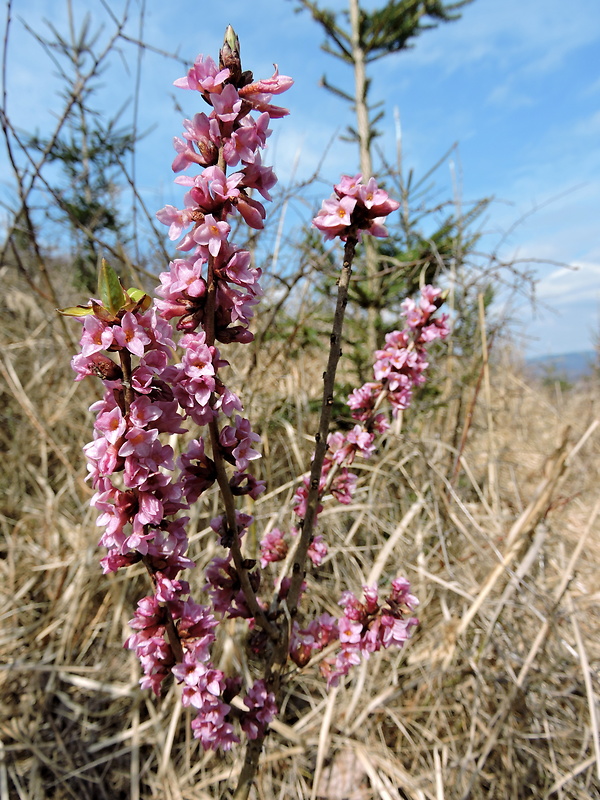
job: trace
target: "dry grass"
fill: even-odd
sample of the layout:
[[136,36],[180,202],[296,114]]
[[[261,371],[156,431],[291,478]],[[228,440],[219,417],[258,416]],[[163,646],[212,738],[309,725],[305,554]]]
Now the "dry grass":
[[[365,581],[407,574],[421,600],[419,631],[405,651],[379,653],[359,667],[342,688],[328,693],[312,667],[293,677],[281,717],[270,737],[254,792],[254,798],[464,800],[535,798],[587,800],[600,792],[599,715],[600,617],[599,567],[597,386],[580,386],[563,395],[526,384],[510,364],[503,364],[490,375],[491,409],[480,394],[458,478],[451,484],[454,401],[405,421],[403,432],[391,436],[377,461],[360,466],[360,487],[353,507],[328,506],[322,519],[331,557],[309,580],[308,605],[333,611],[342,587],[357,589]],[[141,571],[102,577],[95,545],[99,533],[86,506],[89,496],[80,449],[91,431],[86,409],[98,387],[91,383],[73,384],[68,366],[69,352],[59,320],[25,301],[15,285],[3,300],[0,365],[2,465],[1,475],[0,650],[0,797],[4,800],[156,798],[189,799],[218,798],[240,766],[232,755],[203,754],[190,736],[189,720],[173,685],[159,702],[138,688],[138,664],[122,647],[134,603],[146,590]],[[242,369],[239,374],[265,439],[264,468],[273,491],[254,505],[258,526],[288,523],[292,476],[310,449],[308,407],[321,368],[310,353],[295,360],[268,352],[269,371]],[[193,514],[192,552],[202,566],[218,550],[207,527],[216,500],[210,495]],[[229,622],[219,648],[222,669],[253,670],[235,623]]]

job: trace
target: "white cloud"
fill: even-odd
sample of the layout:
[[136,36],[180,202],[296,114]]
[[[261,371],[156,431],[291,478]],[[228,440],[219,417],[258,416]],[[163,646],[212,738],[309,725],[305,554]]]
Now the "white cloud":
[[479,0],[471,5],[463,7],[461,21],[439,25],[437,30],[423,34],[427,39],[427,46],[422,42],[408,54],[402,56],[416,65],[437,64],[448,72],[484,62],[494,62],[506,72],[513,72],[524,68],[528,71],[544,74],[559,67],[569,53],[598,39],[599,7],[596,0],[573,0],[568,4],[561,0],[503,0]]
[[600,264],[579,262],[574,264],[569,268],[562,267],[554,269],[548,274],[542,276],[538,284],[536,293],[539,299],[554,305],[558,303],[562,306],[566,305],[600,300]]
[[515,110],[533,105],[535,101],[530,97],[515,87],[515,81],[510,80],[500,85],[497,85],[490,93],[488,97],[487,102],[492,105],[500,106],[505,110]]
[[[572,127],[572,132],[575,137],[580,138],[592,137],[595,139],[600,136],[600,111],[596,111],[585,119],[578,120]],[[592,146],[596,145],[596,141],[592,142]]]

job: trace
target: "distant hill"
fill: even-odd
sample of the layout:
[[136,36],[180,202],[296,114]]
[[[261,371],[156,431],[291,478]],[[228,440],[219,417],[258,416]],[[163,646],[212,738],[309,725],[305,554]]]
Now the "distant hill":
[[551,377],[573,381],[591,375],[593,371],[593,366],[596,359],[596,353],[591,350],[536,357],[527,359],[526,363],[527,369],[537,378]]

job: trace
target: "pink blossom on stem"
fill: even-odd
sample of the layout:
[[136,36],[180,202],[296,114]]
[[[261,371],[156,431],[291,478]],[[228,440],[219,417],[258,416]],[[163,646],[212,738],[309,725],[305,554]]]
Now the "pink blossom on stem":
[[190,208],[181,210],[171,205],[167,205],[155,214],[157,219],[164,224],[169,226],[169,238],[173,240],[177,239],[187,227],[191,224],[192,220]]
[[210,93],[214,94],[220,91],[223,83],[229,76],[229,69],[219,70],[214,61],[210,56],[199,55],[194,64],[185,77],[177,79],[173,84],[179,88],[196,90],[205,93]]
[[102,350],[106,350],[112,345],[114,337],[113,329],[105,322],[92,315],[84,317],[83,328],[83,333],[81,339],[81,355],[86,358]]
[[320,566],[324,559],[328,553],[328,548],[321,533],[314,536],[314,537],[308,549],[307,554],[308,558],[310,559],[314,566]]
[[[262,568],[285,558],[289,548],[283,533],[275,528],[260,542],[260,569],[240,552],[240,542],[255,519],[231,506],[237,495],[257,499],[265,483],[250,473],[250,463],[259,459],[258,437],[243,411],[240,399],[224,383],[223,372],[227,365],[216,345],[251,342],[250,324],[261,293],[261,272],[250,253],[230,242],[232,215],[256,230],[263,228],[269,192],[277,180],[271,168],[263,165],[260,152],[270,135],[269,121],[288,113],[270,101],[291,86],[291,79],[278,74],[256,82],[239,64],[239,56],[229,37],[218,64],[202,55],[174,85],[199,92],[208,109],[185,120],[183,137],[175,137],[174,172],[198,167],[198,174],[180,175],[174,181],[185,190],[182,210],[168,204],[156,214],[186,257],[174,259],[160,278],[158,297],[151,308],[144,294],[120,292],[116,281],[109,309],[92,300],[82,316],[81,354],[72,360],[77,379],[94,375],[103,381],[104,395],[91,409],[96,415],[93,440],[85,448],[102,545],[107,548],[102,570],[109,573],[143,561],[154,591],[138,604],[125,645],[136,653],[144,670],[141,685],[158,693],[169,674],[181,685],[182,704],[198,711],[191,728],[205,749],[229,749],[240,740],[232,724],[235,716],[248,739],[262,738],[277,712],[276,699],[263,680],[256,681],[245,694],[246,711],[237,716],[229,702],[241,689],[242,679],[227,679],[210,661],[220,617],[242,617],[253,631],[250,644],[257,653],[265,649],[269,630],[266,619],[278,626],[283,602],[290,589],[290,577],[284,577],[271,606],[260,596]],[[347,468],[358,458],[370,458],[377,438],[390,425],[380,407],[386,399],[394,412],[409,405],[414,388],[422,384],[427,364],[425,344],[447,334],[446,319],[433,315],[441,303],[440,290],[424,287],[420,299],[404,302],[406,330],[389,334],[383,348],[375,353],[374,380],[354,392],[348,400],[356,423],[350,431],[331,433],[318,487],[317,516],[325,495],[348,505],[356,493],[357,476]],[[343,593],[339,619],[323,613],[303,628],[293,619],[289,655],[300,667],[329,645],[334,652],[319,664],[330,686],[338,682],[351,668],[382,648],[404,645],[418,621],[412,614],[417,602],[406,579],[398,578],[386,593],[366,585],[361,599],[350,592]],[[371,178],[365,184],[360,176],[343,176],[313,222],[329,239],[387,234],[382,222],[399,205]],[[208,606],[196,603],[181,572],[195,565],[187,555],[187,508],[217,482],[226,499],[227,511],[210,522],[226,555],[214,558],[205,571]],[[211,430],[198,432],[175,464],[172,437],[185,433],[190,421]],[[307,555],[317,567],[328,553],[323,533],[315,534]],[[309,475],[304,476],[294,498],[294,510],[301,521],[306,513]]]
[[[186,76],[175,81],[175,86],[198,91],[211,109],[183,121],[184,136],[175,138],[174,172],[199,167],[199,175],[179,175],[174,182],[186,189],[182,209],[168,204],[156,214],[187,257],[175,259],[162,276],[154,307],[121,292],[122,307],[106,309],[94,300],[82,315],[81,353],[72,360],[78,379],[97,375],[105,385],[104,398],[91,408],[97,414],[93,440],[85,448],[99,526],[104,529],[99,543],[109,550],[101,562],[106,573],[143,561],[151,577],[155,594],[140,601],[126,645],[138,654],[144,674],[141,684],[158,693],[169,672],[182,684],[182,702],[199,710],[191,728],[204,747],[228,749],[239,740],[229,717],[227,697],[241,690],[209,663],[217,622],[211,610],[194,602],[180,570],[195,566],[187,556],[186,517],[180,514],[217,480],[217,459],[234,465],[228,480],[231,495],[257,498],[265,484],[247,471],[251,462],[261,457],[256,447],[259,438],[243,414],[240,399],[225,385],[219,373],[227,366],[214,344],[253,341],[249,325],[259,297],[261,270],[253,265],[250,253],[230,243],[229,215],[238,214],[250,228],[262,229],[266,212],[263,203],[251,195],[255,191],[268,201],[276,178],[271,168],[263,166],[260,153],[270,135],[269,122],[287,112],[271,104],[271,97],[288,89],[292,81],[277,72],[269,79],[256,81],[235,62],[236,55],[228,43],[221,52],[221,68],[209,57],[199,56]],[[206,572],[213,611],[253,620],[230,550],[227,558],[214,560]],[[263,734],[277,709],[272,695],[260,680],[248,691],[243,727],[250,738]],[[197,435],[180,458],[176,475],[173,450],[166,437],[187,432],[181,423],[188,417],[199,425],[216,424],[218,438]],[[252,523],[252,517],[237,510],[234,531],[223,514],[211,522],[223,546],[230,549]],[[259,590],[260,572],[247,573],[253,593]],[[171,319],[184,334],[176,345]],[[205,453],[205,439],[213,442],[212,458]],[[238,171],[229,174],[221,167],[240,165]],[[104,351],[116,353],[114,361]],[[119,291],[111,293],[118,303]]]
[[352,229],[359,240],[362,231],[384,239],[388,234],[383,222],[388,214],[399,208],[399,203],[391,198],[384,190],[378,187],[374,179],[370,178],[366,185],[361,183],[362,175],[351,177],[346,175],[334,186],[335,196],[324,201],[321,209],[313,221],[313,225],[323,233],[326,239],[332,239],[338,237],[345,242]]
[[217,256],[223,244],[227,239],[231,228],[226,222],[215,220],[212,214],[207,214],[204,218],[204,222],[197,226],[193,234],[194,240],[199,244],[207,248],[209,252],[213,257]]
[[334,198],[324,201],[320,211],[313,221],[313,225],[323,232],[326,239],[333,239],[348,230],[351,225],[351,216],[357,202],[356,198],[349,196],[344,196],[340,199]]
[[243,715],[241,725],[248,738],[252,740],[263,734],[270,722],[274,719],[278,712],[274,694],[267,691],[264,680],[257,680],[253,685],[243,701],[248,709],[248,713]]
[[262,79],[249,84],[240,89],[240,95],[247,100],[258,94],[280,94],[289,89],[293,84],[293,80],[291,77],[279,74],[277,65],[275,65],[275,71],[272,77],[267,79]]
[[339,641],[338,652],[321,662],[320,669],[330,686],[337,685],[341,677],[347,675],[350,669],[372,653],[393,646],[402,647],[409,638],[418,622],[416,618],[408,615],[417,603],[416,598],[409,593],[409,584],[403,577],[393,582],[391,592],[383,602],[379,599],[377,586],[363,586],[364,601],[360,601],[355,595],[348,591],[343,593],[340,603],[345,612],[337,621],[324,615],[312,622],[308,629],[303,631],[294,627],[290,647],[291,658],[301,666],[307,663],[313,653],[319,652],[332,641]]
[[260,544],[261,556],[260,561],[260,565],[263,570],[269,563],[273,563],[281,561],[286,557],[288,550],[288,545],[284,538],[284,533],[277,528],[274,528],[264,536]]

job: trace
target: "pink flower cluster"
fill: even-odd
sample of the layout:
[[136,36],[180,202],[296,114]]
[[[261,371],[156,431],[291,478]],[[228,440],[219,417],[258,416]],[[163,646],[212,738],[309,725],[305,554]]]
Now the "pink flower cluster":
[[300,666],[305,666],[314,655],[320,652],[330,643],[337,642],[339,646],[335,655],[322,661],[319,669],[326,678],[329,686],[337,685],[341,677],[346,675],[351,667],[359,664],[363,658],[369,658],[371,653],[394,646],[402,647],[419,621],[413,616],[408,616],[418,604],[417,598],[410,593],[410,586],[405,578],[392,581],[390,593],[380,602],[376,586],[363,586],[363,601],[358,600],[356,596],[347,590],[338,603],[345,611],[339,619],[323,613],[304,630],[295,622],[293,627],[290,651],[292,660]]
[[[162,572],[170,578],[193,564],[185,555],[187,540],[184,529],[185,518],[175,519],[174,515],[186,507],[180,483],[172,476],[175,469],[172,446],[161,442],[160,434],[182,433],[183,418],[171,387],[164,377],[173,343],[171,326],[159,317],[154,309],[141,313],[126,312],[112,316],[101,306],[96,305],[96,315],[85,315],[81,340],[82,352],[71,361],[79,379],[97,372],[99,362],[102,366],[105,388],[104,397],[90,408],[96,413],[93,441],[85,446],[90,481],[96,491],[90,503],[101,512],[96,523],[105,529],[99,544],[109,549],[103,563],[106,573],[145,557],[156,560]],[[121,367],[105,355],[101,363],[90,339],[102,339],[109,351],[120,353]],[[139,356],[137,365],[132,368],[130,353]],[[131,336],[119,345],[124,332],[131,331]],[[129,374],[124,376],[125,364]]]
[[[266,209],[251,193],[258,192],[266,201],[276,180],[272,170],[262,165],[259,152],[269,135],[268,121],[288,113],[270,102],[272,96],[288,89],[292,80],[277,73],[270,79],[253,82],[251,73],[241,71],[239,56],[229,43],[222,48],[219,68],[211,59],[199,56],[190,72],[175,85],[198,91],[211,110],[184,121],[183,139],[175,138],[174,172],[193,166],[203,168],[199,175],[175,179],[188,189],[182,210],[167,205],[156,216],[170,226],[171,239],[184,235],[178,246],[188,257],[175,259],[160,277],[159,297],[151,308],[149,297],[124,292],[116,276],[108,279],[105,304],[93,299],[86,308],[68,310],[69,315],[82,317],[81,352],[72,361],[78,380],[91,374],[101,378],[105,387],[103,399],[91,406],[96,415],[93,441],[85,447],[90,481],[95,490],[91,504],[99,510],[98,525],[105,529],[99,543],[109,551],[101,563],[107,573],[143,560],[155,592],[140,601],[131,625],[135,632],[124,643],[138,655],[144,674],[141,684],[159,694],[163,680],[171,673],[183,686],[182,701],[199,712],[191,726],[204,747],[228,749],[239,740],[233,728],[229,701],[242,688],[210,664],[210,649],[215,639],[216,613],[251,618],[230,553],[207,571],[212,606],[197,605],[190,596],[188,583],[177,578],[181,570],[195,565],[186,555],[188,543],[185,528],[188,518],[179,515],[218,479],[214,452],[208,456],[202,435],[191,441],[177,463],[166,437],[186,433],[186,420],[201,426],[215,426],[219,458],[234,466],[229,480],[231,494],[257,497],[265,485],[249,472],[250,463],[261,456],[256,448],[259,438],[241,413],[241,400],[224,385],[219,373],[226,364],[214,342],[249,342],[252,311],[260,296],[260,270],[253,266],[250,253],[231,244],[229,217],[239,215],[251,228],[262,228]],[[259,680],[249,691],[241,727],[251,739],[257,737],[276,713],[274,695]],[[232,534],[223,516],[210,523],[225,547],[230,547]],[[179,319],[181,359],[173,363],[176,346],[171,320]],[[237,511],[238,536],[242,535],[253,519]],[[258,589],[259,576],[250,572],[250,583]],[[226,167],[237,168],[227,176]]]
[[[228,685],[224,674],[210,665],[210,648],[216,638],[213,631],[217,624],[216,618],[206,608],[191,601],[182,599],[182,594],[189,594],[189,587],[186,581],[167,581],[157,572],[155,596],[143,598],[138,604],[136,615],[128,624],[138,632],[126,639],[125,646],[136,651],[145,673],[140,685],[159,694],[162,681],[171,672],[182,685],[182,705],[194,707],[199,712],[192,723],[195,735],[206,748],[230,749],[239,739],[235,734],[232,724],[226,720],[231,707],[221,699]],[[182,660],[177,664],[171,648],[165,639],[166,623],[169,618],[176,621],[179,639],[185,644]]]
[[361,183],[362,174],[352,177],[344,175],[339,183],[334,186],[335,194],[329,199],[324,201],[321,209],[313,221],[313,225],[321,231],[326,239],[340,238],[344,242],[352,229],[360,242],[362,230],[377,237],[385,238],[388,234],[383,223],[387,215],[399,208],[399,203],[389,197],[386,191],[378,187],[374,178],[370,178],[365,185]]
[[[203,348],[198,337],[175,367],[168,363],[175,345],[171,326],[152,309],[112,314],[94,300],[94,314],[83,317],[82,353],[72,359],[78,381],[89,374],[101,377],[106,387],[103,399],[91,407],[96,414],[93,441],[84,448],[87,457],[89,478],[96,491],[90,503],[100,511],[97,524],[105,529],[99,543],[109,551],[101,561],[107,573],[143,560],[153,579],[154,594],[141,600],[130,626],[136,631],[124,644],[137,653],[144,673],[141,685],[159,694],[163,680],[170,674],[183,684],[182,701],[198,710],[191,727],[205,748],[228,749],[239,740],[228,717],[231,707],[223,698],[235,694],[222,673],[211,666],[209,658],[217,621],[213,612],[236,614],[235,597],[209,608],[190,599],[188,582],[176,579],[180,571],[195,565],[186,555],[188,543],[185,528],[189,517],[177,516],[216,480],[214,461],[205,454],[203,438],[193,440],[179,460],[178,477],[172,447],[161,442],[161,434],[181,434],[185,418],[212,418],[225,407],[223,386],[219,395],[216,382],[206,389],[207,363],[221,365],[216,348]],[[231,424],[222,428],[220,437],[224,455],[238,467],[231,479],[237,494],[257,494],[265,485],[244,471],[258,454],[252,447],[257,438],[246,420],[235,414]],[[274,696],[259,687],[251,691],[247,727],[253,735],[273,716]],[[167,632],[172,625],[183,654],[179,662]],[[99,352],[101,348],[120,355],[121,365]],[[241,533],[252,519],[240,513]],[[222,526],[222,517],[212,521],[217,532]],[[188,402],[191,395],[196,396],[197,404]],[[228,405],[234,411],[241,406],[235,403]],[[137,365],[131,363],[131,355],[137,356]]]
[[[443,301],[441,291],[430,286],[424,286],[418,303],[408,298],[402,305],[407,324],[407,329],[387,334],[385,349],[377,351],[374,372],[376,380],[354,391],[347,400],[357,425],[347,432],[330,433],[319,485],[320,497],[328,491],[342,503],[351,503],[357,479],[348,469],[356,457],[368,458],[374,453],[376,436],[384,434],[389,427],[386,415],[378,410],[385,399],[389,401],[394,415],[410,405],[413,388],[422,384],[427,365],[425,345],[448,334],[447,316],[432,317]],[[339,642],[339,649],[334,661],[327,660],[320,666],[330,685],[335,685],[350,667],[370,652],[393,645],[402,646],[417,623],[414,617],[407,619],[404,615],[404,607],[412,610],[418,601],[409,592],[409,583],[403,578],[394,581],[385,609],[379,604],[376,587],[364,587],[365,602],[361,603],[348,591],[339,603],[346,609],[339,621],[325,613],[302,630],[295,622],[291,658],[302,667],[316,653],[332,642]],[[280,531],[273,531],[261,544],[264,564],[286,557],[287,545]],[[309,476],[305,475],[295,495],[294,511],[301,519],[305,516],[309,487]],[[319,503],[317,514],[323,509]],[[319,544],[326,551],[325,542]]]
[[[403,302],[403,312],[408,328],[387,334],[385,348],[376,352],[374,371],[375,381],[367,383],[350,394],[348,401],[352,416],[358,422],[350,431],[329,433],[328,448],[321,473],[319,491],[322,496],[328,490],[340,503],[349,504],[353,499],[357,476],[348,469],[356,457],[369,458],[375,450],[375,438],[388,430],[389,424],[385,414],[378,411],[384,399],[388,401],[395,416],[400,409],[407,409],[411,402],[414,388],[424,384],[427,365],[426,345],[438,338],[444,338],[448,335],[447,316],[433,317],[442,301],[442,291],[436,288],[424,286],[418,304],[410,298]],[[301,519],[305,516],[310,477],[306,474],[294,498],[294,512]],[[320,504],[317,513],[323,509]]]
[[[253,340],[248,326],[260,294],[259,279],[262,271],[252,265],[250,253],[228,242],[231,227],[227,218],[238,214],[251,228],[262,229],[265,212],[264,204],[251,195],[254,190],[265,200],[271,200],[269,192],[277,180],[271,168],[262,165],[260,153],[270,133],[269,120],[287,114],[286,110],[271,104],[271,96],[286,91],[292,84],[291,78],[275,73],[271,78],[254,82],[251,73],[241,73],[238,58],[224,47],[220,60],[230,66],[218,67],[210,57],[199,56],[185,77],[174,82],[177,87],[198,91],[211,110],[208,115],[202,112],[184,121],[183,139],[176,137],[174,143],[177,154],[172,169],[177,172],[192,166],[204,167],[196,176],[179,176],[174,181],[187,188],[183,210],[167,204],[156,217],[169,227],[170,239],[182,237],[177,248],[190,254],[186,257],[173,261],[168,272],[161,274],[160,298],[156,304],[166,320],[179,316],[178,329],[192,331],[205,322],[207,295],[207,268],[216,279],[216,298],[214,338],[222,342],[247,342]],[[236,167],[236,172],[226,175],[226,167]]]
[[403,313],[408,327],[401,331],[393,331],[385,336],[386,347],[375,352],[374,376],[375,380],[352,392],[348,399],[348,404],[352,410],[352,416],[357,420],[364,422],[371,419],[383,396],[389,401],[395,416],[410,406],[414,389],[425,382],[425,372],[428,366],[426,346],[434,340],[444,338],[449,334],[447,314],[432,317],[443,301],[441,289],[426,285],[421,290],[421,296],[418,303],[409,298],[403,302]]

